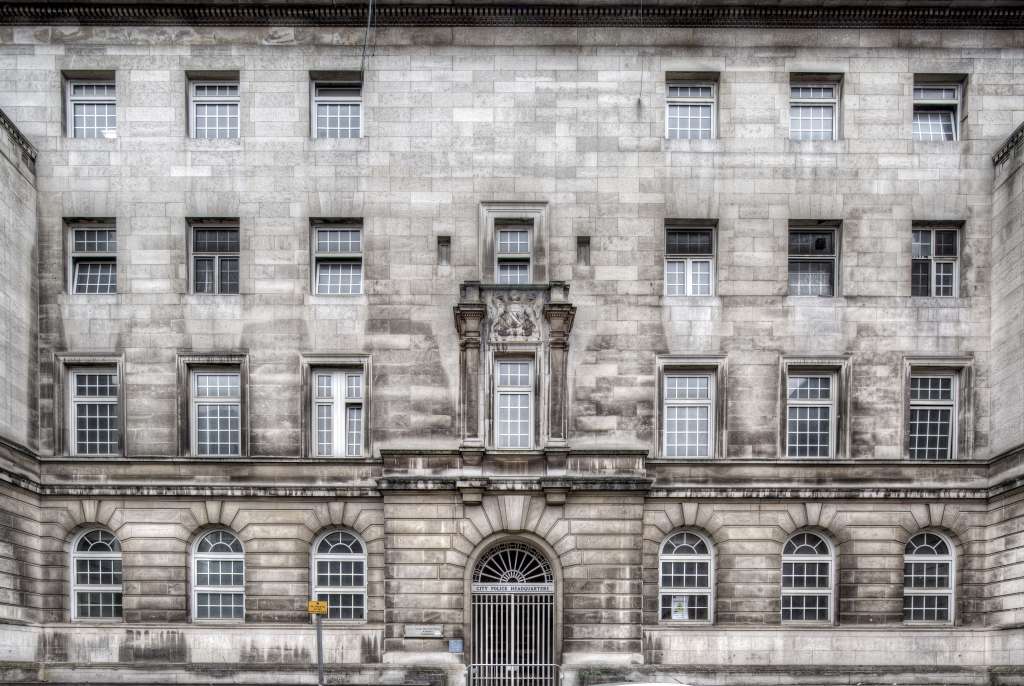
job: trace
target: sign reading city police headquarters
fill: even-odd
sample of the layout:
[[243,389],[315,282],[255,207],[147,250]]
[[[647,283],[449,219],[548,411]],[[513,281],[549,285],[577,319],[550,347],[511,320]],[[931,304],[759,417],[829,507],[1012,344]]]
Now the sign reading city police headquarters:
[[472,584],[472,593],[505,594],[549,594],[554,592],[554,584],[550,583],[538,583],[534,584],[526,583],[522,584],[512,583],[476,583]]

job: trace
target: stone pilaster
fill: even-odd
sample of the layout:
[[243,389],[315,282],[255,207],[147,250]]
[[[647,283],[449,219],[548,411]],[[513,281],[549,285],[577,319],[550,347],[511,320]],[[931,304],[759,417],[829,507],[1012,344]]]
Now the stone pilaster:
[[454,307],[455,326],[459,336],[460,358],[460,382],[459,391],[460,423],[462,447],[476,453],[482,450],[483,444],[480,422],[480,403],[481,335],[482,323],[486,315],[486,305],[482,302],[478,283],[469,282],[462,285],[461,302]]

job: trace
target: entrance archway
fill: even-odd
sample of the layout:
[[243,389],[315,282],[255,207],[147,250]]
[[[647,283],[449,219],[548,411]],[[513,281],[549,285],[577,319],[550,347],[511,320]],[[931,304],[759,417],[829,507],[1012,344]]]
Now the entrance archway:
[[517,541],[498,543],[484,554],[474,569],[471,588],[472,637],[470,668],[470,686],[554,686],[557,682],[558,667],[555,663],[555,585],[551,567],[545,555],[532,545]]

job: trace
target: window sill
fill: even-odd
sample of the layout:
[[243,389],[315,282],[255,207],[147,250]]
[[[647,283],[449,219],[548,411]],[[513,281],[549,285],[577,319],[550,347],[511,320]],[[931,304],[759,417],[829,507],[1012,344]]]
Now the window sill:
[[678,295],[664,294],[665,301],[675,306],[714,306],[721,305],[721,298],[717,295],[697,295],[693,296],[687,295]]
[[190,136],[186,140],[186,150],[191,151],[227,150],[231,151],[240,149],[242,138],[214,139],[197,138]]
[[830,140],[795,140],[787,136],[785,140],[787,141],[788,152],[805,153],[822,153],[827,154],[844,153],[848,152],[848,142],[842,138]]
[[311,137],[309,140],[313,148],[319,150],[360,151],[369,149],[369,139],[364,135],[357,138],[325,138]]
[[306,299],[306,304],[313,305],[368,305],[368,296],[364,293],[360,294],[309,294]]
[[80,625],[110,625],[123,624],[125,623],[123,618],[75,618],[71,620],[71,624]]
[[698,139],[670,138],[664,138],[665,146],[665,151],[672,152],[720,152],[722,148],[722,142],[720,138]]

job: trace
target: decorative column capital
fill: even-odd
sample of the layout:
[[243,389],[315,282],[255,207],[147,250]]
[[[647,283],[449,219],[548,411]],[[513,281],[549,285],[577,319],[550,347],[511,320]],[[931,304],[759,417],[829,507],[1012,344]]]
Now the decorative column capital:
[[575,316],[576,307],[568,303],[549,303],[542,309],[549,326],[549,335],[550,345],[560,347],[567,347]]
[[463,303],[453,306],[456,329],[463,344],[472,341],[479,344],[481,337],[482,323],[487,313],[486,305],[482,303]]

